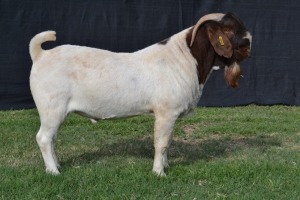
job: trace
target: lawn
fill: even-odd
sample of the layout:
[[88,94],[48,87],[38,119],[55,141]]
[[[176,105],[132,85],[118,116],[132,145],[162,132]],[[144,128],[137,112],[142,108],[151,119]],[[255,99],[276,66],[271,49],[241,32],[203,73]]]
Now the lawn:
[[154,121],[152,116],[143,116],[126,119],[101,121],[94,125],[87,119],[72,113],[62,125],[56,140],[56,152],[61,165],[61,175],[57,176],[46,174],[42,158],[35,139],[39,126],[38,110],[0,111],[0,199],[154,199],[290,199],[300,199],[300,107],[284,106],[261,106],[251,105],[243,107],[217,108],[197,108],[192,116],[180,119],[176,123],[173,140],[169,153],[170,168],[166,170],[167,177],[158,177],[151,172],[154,152],[153,145],[153,125]]

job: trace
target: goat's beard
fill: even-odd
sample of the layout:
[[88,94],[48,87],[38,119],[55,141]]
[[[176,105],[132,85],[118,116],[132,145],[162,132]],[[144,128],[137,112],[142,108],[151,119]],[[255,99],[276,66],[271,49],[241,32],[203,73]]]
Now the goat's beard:
[[235,88],[239,86],[238,81],[238,80],[240,76],[240,67],[238,63],[234,62],[233,64],[228,67],[227,65],[225,68],[224,73],[224,77],[226,81],[231,87]]

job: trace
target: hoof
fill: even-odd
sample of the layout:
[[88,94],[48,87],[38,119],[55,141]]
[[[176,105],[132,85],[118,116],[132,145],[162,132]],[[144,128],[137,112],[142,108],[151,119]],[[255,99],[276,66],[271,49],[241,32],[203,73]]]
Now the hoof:
[[58,175],[61,173],[57,170],[54,170],[46,169],[46,173],[57,176]]
[[166,177],[166,175],[163,170],[161,170],[157,171],[153,169],[152,172],[156,175],[160,177]]

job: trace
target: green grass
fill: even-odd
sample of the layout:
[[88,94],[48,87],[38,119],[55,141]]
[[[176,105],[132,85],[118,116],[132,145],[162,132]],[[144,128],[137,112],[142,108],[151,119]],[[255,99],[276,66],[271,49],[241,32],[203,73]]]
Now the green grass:
[[89,120],[74,114],[70,115],[62,126],[56,140],[56,149],[62,169],[60,176],[53,176],[45,173],[44,166],[41,155],[35,140],[35,136],[39,126],[39,118],[36,110],[6,111],[0,111],[0,199],[256,199],[300,199],[300,107],[280,106],[259,106],[251,105],[243,107],[221,108],[198,108],[191,117],[179,119],[174,130],[174,138],[169,152],[170,168],[166,170],[167,177],[158,177],[151,173],[154,152],[153,145],[153,116],[145,116],[119,120],[102,121],[93,125]]

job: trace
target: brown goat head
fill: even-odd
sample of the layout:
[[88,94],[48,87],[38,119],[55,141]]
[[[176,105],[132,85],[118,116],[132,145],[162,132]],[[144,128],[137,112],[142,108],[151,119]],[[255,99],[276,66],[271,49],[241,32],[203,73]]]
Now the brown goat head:
[[187,43],[190,47],[192,54],[197,61],[198,67],[198,73],[199,83],[205,83],[207,77],[213,66],[218,66],[221,68],[225,68],[224,73],[225,80],[230,86],[234,88],[238,86],[238,80],[240,76],[240,67],[239,63],[250,56],[251,45],[252,37],[250,33],[246,28],[243,23],[235,14],[230,13],[224,14],[218,13],[214,13],[203,16],[189,32],[186,39]]

